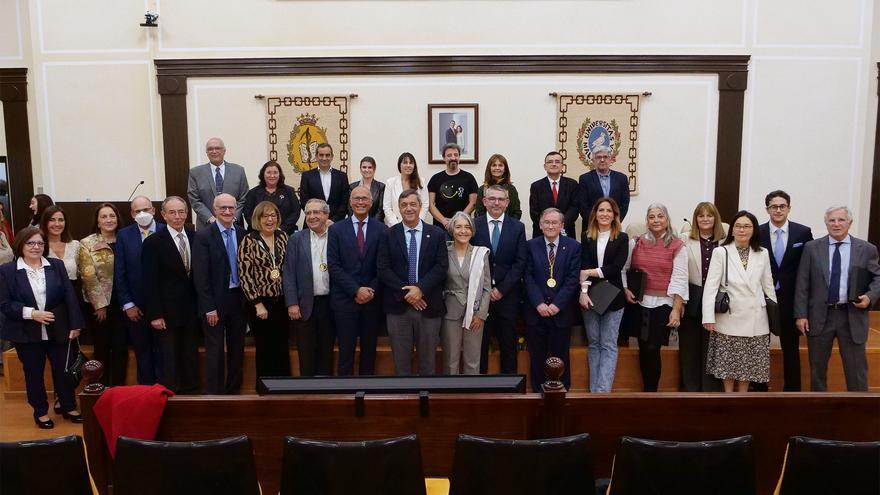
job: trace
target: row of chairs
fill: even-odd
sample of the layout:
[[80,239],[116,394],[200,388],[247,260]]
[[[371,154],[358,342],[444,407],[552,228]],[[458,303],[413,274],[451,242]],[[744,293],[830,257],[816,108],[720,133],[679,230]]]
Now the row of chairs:
[[[751,436],[704,442],[673,442],[621,437],[610,480],[594,480],[589,434],[562,438],[538,440],[504,440],[460,435],[457,441],[449,494],[460,495],[605,494],[609,495],[692,494],[756,494]],[[414,435],[391,439],[359,442],[328,442],[286,437],[282,463],[281,494],[310,495],[374,494],[397,495],[425,495],[426,489],[418,438]],[[260,495],[251,442],[246,435],[218,440],[187,442],[158,442],[119,437],[114,470],[114,495],[144,494],[181,495],[218,494]],[[853,495],[880,494],[880,442],[842,442],[799,437],[790,439],[776,495],[842,494]],[[82,440],[78,435],[41,441],[0,443],[0,494],[93,494],[93,488],[86,465]]]

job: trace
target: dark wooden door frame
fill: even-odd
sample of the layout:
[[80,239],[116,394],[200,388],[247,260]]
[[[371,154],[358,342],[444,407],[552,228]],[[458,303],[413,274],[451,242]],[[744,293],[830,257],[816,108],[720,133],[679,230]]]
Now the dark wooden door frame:
[[738,211],[742,147],[744,93],[747,86],[749,55],[566,55],[546,56],[495,56],[335,57],[295,58],[177,59],[155,60],[161,104],[166,184],[166,193],[185,197],[189,167],[186,95],[188,78],[261,76],[269,77],[288,76],[396,75],[541,74],[717,74],[719,95],[715,190],[715,203],[724,218],[728,218]]
[[880,150],[880,63],[877,63],[878,75],[878,86],[877,91],[878,99],[875,132],[875,139],[873,161],[873,168],[871,186],[868,223],[869,221],[868,240],[876,246],[880,246],[880,153],[877,152]]
[[13,229],[17,231],[29,224],[32,214],[28,206],[29,200],[33,194],[33,173],[29,134],[29,125],[27,107],[27,68],[0,68],[0,101],[2,101],[9,176],[9,187]]

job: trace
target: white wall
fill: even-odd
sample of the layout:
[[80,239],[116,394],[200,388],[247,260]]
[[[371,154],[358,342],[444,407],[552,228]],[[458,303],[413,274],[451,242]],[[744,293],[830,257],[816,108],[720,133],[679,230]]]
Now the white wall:
[[[0,2],[0,67],[28,67],[35,183],[60,200],[125,199],[134,181],[145,179],[144,191],[159,198],[164,192],[162,140],[153,63],[154,58],[474,54],[749,54],[752,58],[746,101],[740,203],[763,217],[763,195],[780,186],[793,194],[793,218],[823,233],[822,212],[831,203],[849,203],[856,213],[855,234],[866,236],[876,104],[877,13],[871,0],[716,0],[472,1],[404,0],[381,1],[233,0],[87,0],[7,0]],[[380,177],[394,166],[394,157],[405,147],[424,157],[426,103],[472,100],[481,104],[481,162],[496,150],[509,156],[520,190],[540,174],[540,159],[553,143],[553,105],[546,92],[647,89],[655,93],[643,105],[640,162],[642,193],[632,204],[633,219],[651,199],[669,202],[674,220],[689,214],[693,203],[713,195],[717,93],[712,78],[692,76],[592,76],[329,78],[191,80],[188,98],[192,163],[202,162],[203,141],[210,133],[225,137],[230,157],[253,168],[265,160],[265,127],[261,106],[252,95],[293,91],[359,93],[352,107],[352,157],[370,153],[380,159]],[[149,30],[138,26],[146,9],[160,12],[159,29]],[[511,129],[526,114],[528,129]],[[385,135],[371,123],[389,121]],[[222,107],[225,119],[207,118]],[[111,170],[105,180],[99,170]]]

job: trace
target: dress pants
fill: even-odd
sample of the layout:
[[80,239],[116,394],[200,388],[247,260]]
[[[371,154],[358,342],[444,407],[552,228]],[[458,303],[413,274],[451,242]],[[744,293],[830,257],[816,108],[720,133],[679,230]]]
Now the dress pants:
[[149,321],[143,316],[137,321],[131,321],[123,310],[122,317],[135,354],[137,371],[137,383],[140,385],[152,385],[158,382],[158,377],[160,370],[160,358],[158,350],[158,344],[154,331],[151,327]]
[[463,320],[443,319],[441,330],[441,344],[443,351],[443,374],[456,375],[460,374],[471,375],[479,374],[480,355],[485,329],[483,328],[475,332],[462,326]]
[[[505,298],[500,301],[490,303],[489,313],[482,334],[482,339],[480,359],[480,374],[488,374],[488,354],[490,334],[495,336],[498,342],[500,354],[500,373],[505,374],[515,374],[517,370],[516,323],[519,312],[517,304],[505,304]],[[520,298],[518,292],[508,297]]]
[[360,339],[360,356],[358,370],[358,376],[375,375],[375,367],[378,326],[382,317],[380,303],[376,298],[363,305],[359,305],[358,311],[354,312],[338,310],[334,312],[339,349],[338,366],[337,372],[338,376],[352,376],[354,372],[354,364],[357,345]]
[[76,409],[75,391],[69,384],[64,375],[64,371],[67,354],[67,342],[59,343],[49,340],[38,342],[14,343],[18,357],[22,364],[24,373],[28,403],[33,407],[35,417],[47,415],[49,407],[44,380],[44,370],[46,358],[50,363],[55,393],[57,394],[63,411],[71,411]]
[[335,338],[335,332],[333,318],[331,312],[329,296],[314,296],[313,308],[309,320],[294,321],[299,361],[300,376],[332,376],[333,349]]
[[198,361],[199,323],[194,315],[182,321],[171,320],[165,317],[166,329],[162,330],[153,330],[158,352],[159,367],[158,382],[178,394],[197,394],[200,390]]
[[89,319],[88,328],[92,332],[94,347],[94,359],[104,364],[104,372],[100,382],[106,386],[115,386],[126,385],[125,381],[128,358],[128,332],[122,319],[127,319],[114,299],[106,309],[106,319],[99,323],[94,315],[94,308],[89,306],[87,315]]
[[412,351],[415,344],[418,359],[419,375],[436,375],[436,364],[435,359],[441,324],[442,317],[430,318],[424,317],[422,313],[411,307],[401,314],[387,314],[387,321],[388,332],[395,368],[396,375],[401,376],[412,375]]
[[213,395],[239,393],[242,382],[244,351],[244,341],[246,330],[246,321],[244,307],[244,299],[240,288],[232,288],[224,293],[225,299],[217,302],[217,307],[222,309],[222,315],[215,326],[209,326],[202,314],[202,327],[204,336],[205,352],[205,393]]
[[256,374],[257,382],[261,376],[290,376],[289,338],[290,320],[288,316],[287,309],[282,298],[263,298],[262,301],[268,313],[268,317],[264,320],[257,318],[253,304],[248,304],[250,327],[254,337]]
[[808,333],[807,341],[811,375],[811,391],[827,391],[827,370],[834,339],[837,338],[848,391],[868,391],[866,347],[865,343],[857,344],[853,342],[849,326],[848,309],[828,309],[823,335],[812,336]]
[[564,362],[565,368],[562,377],[562,381],[566,389],[570,389],[570,363],[569,354],[571,335],[571,330],[569,326],[561,327],[556,326],[554,317],[539,317],[538,325],[528,325],[526,329],[527,344],[530,357],[531,379],[532,390],[540,393],[542,384],[546,381],[545,369],[545,361],[550,357],[558,357]]
[[678,330],[679,340],[680,390],[687,392],[720,392],[722,388],[721,381],[706,372],[706,365],[709,337],[710,333],[702,326],[701,318],[685,315],[681,320],[681,324]]

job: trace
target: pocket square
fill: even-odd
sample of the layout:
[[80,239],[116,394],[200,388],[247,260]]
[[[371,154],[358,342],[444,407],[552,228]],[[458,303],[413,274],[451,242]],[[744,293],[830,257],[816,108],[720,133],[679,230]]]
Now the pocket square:
[[796,243],[792,245],[792,248],[798,248],[803,246],[805,244],[802,242],[798,243]]

